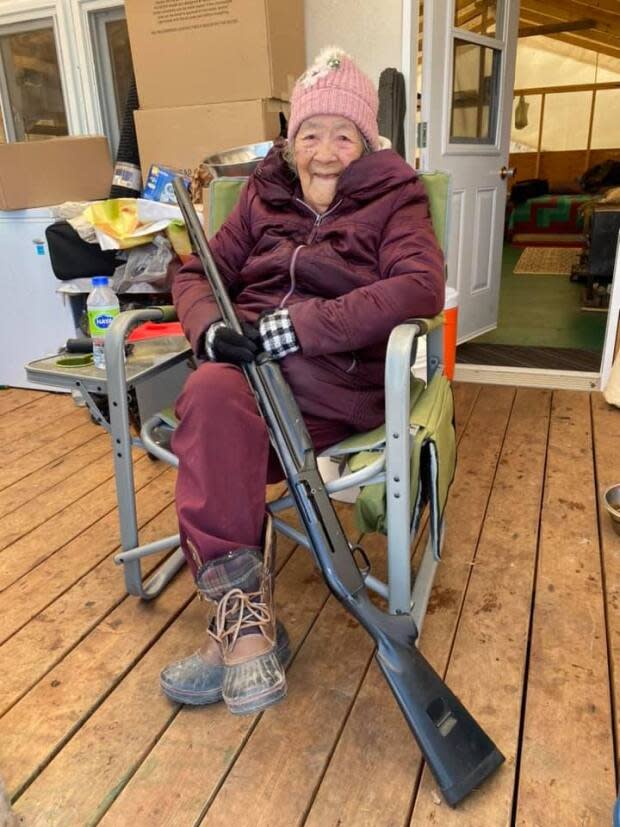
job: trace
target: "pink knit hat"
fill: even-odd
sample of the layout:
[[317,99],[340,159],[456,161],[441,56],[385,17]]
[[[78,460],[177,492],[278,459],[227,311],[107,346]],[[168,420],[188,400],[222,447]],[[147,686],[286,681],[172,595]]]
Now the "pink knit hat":
[[307,71],[298,79],[292,92],[290,117],[288,125],[288,140],[293,140],[303,121],[315,115],[340,115],[352,121],[364,136],[373,151],[379,149],[379,139],[377,119],[378,107],[378,95],[373,83],[357,66],[351,57],[338,47],[328,47],[321,52]]

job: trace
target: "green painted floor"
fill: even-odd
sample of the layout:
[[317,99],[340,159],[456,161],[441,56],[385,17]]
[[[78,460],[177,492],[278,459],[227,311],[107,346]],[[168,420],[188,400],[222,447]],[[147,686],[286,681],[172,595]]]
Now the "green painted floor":
[[581,310],[581,298],[582,284],[571,282],[568,276],[554,275],[514,275],[513,270],[523,248],[506,245],[503,253],[498,324],[498,328],[471,341],[477,344],[498,344],[545,347],[572,348],[602,352],[608,313]]

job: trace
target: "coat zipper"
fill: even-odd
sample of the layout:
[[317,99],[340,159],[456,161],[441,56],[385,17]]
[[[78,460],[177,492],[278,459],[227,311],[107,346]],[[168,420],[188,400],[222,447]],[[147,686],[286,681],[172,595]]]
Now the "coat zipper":
[[[295,285],[295,266],[298,254],[303,247],[312,244],[315,240],[323,220],[335,210],[342,203],[342,199],[324,213],[318,213],[300,198],[294,199],[311,212],[315,217],[314,223],[305,245],[299,245],[294,251],[289,270],[291,281],[291,287],[281,302],[279,308],[283,307],[294,291]],[[351,363],[345,372],[350,373],[357,368],[357,356],[352,351],[351,355],[352,359]]]
[[308,238],[305,244],[310,244],[314,242],[320,228],[321,222],[339,207],[343,200],[338,201],[334,206],[324,213],[318,213],[300,198],[296,198],[295,200],[306,208],[315,216],[315,220],[312,229]]
[[313,226],[306,243],[296,247],[293,253],[289,269],[289,274],[291,282],[290,288],[279,304],[279,308],[283,308],[290,297],[294,292],[296,283],[295,272],[295,266],[300,250],[314,241],[318,233],[322,221],[340,205],[341,201],[339,201],[331,208],[327,212],[320,214],[314,210],[300,198],[294,199],[311,212],[315,217]]
[[297,258],[300,251],[305,245],[302,244],[295,248],[291,260],[289,270],[289,274],[291,282],[291,285],[288,291],[279,304],[279,308],[283,308],[290,297],[294,293],[295,287],[295,267]]

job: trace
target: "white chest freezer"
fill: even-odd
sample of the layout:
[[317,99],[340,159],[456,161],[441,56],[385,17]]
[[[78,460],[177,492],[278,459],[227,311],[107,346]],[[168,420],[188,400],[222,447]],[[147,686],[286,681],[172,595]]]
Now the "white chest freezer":
[[55,293],[61,282],[56,279],[51,267],[44,230],[55,220],[49,207],[15,211],[0,211],[0,300],[1,312],[0,335],[0,384],[17,387],[42,389],[46,386],[28,383],[23,365],[34,359],[57,352],[67,339],[76,335],[76,325],[70,296]]

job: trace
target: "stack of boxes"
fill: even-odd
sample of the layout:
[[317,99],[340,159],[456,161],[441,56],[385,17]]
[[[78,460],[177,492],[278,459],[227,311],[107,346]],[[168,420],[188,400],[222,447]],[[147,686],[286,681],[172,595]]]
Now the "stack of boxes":
[[189,176],[207,156],[226,149],[276,138],[280,130],[280,112],[287,114],[290,95],[295,80],[304,71],[305,57],[303,0],[126,0],[125,6],[140,107],[134,115],[144,181],[151,165],[156,163]]

